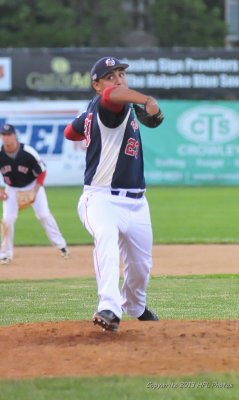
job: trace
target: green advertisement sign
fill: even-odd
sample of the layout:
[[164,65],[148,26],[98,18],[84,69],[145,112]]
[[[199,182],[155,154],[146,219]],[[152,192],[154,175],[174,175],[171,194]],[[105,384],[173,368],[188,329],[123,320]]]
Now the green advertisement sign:
[[144,148],[145,170],[146,183],[150,185],[239,185],[239,102],[233,101],[165,101],[158,101],[165,118],[161,126],[155,129],[151,129],[141,126],[142,137]]

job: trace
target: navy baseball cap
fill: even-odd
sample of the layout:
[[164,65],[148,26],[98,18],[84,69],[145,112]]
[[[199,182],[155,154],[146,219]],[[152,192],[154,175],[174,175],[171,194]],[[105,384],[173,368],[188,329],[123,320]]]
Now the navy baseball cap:
[[10,134],[8,135],[12,134],[16,134],[16,132],[14,126],[10,124],[6,123],[2,126],[1,131],[0,133],[3,134],[7,135]]
[[125,63],[121,63],[117,58],[111,57],[104,57],[100,59],[94,64],[94,65],[91,70],[91,79],[93,80],[97,80],[101,78],[102,78],[113,70],[120,68],[125,69],[129,67],[129,65]]

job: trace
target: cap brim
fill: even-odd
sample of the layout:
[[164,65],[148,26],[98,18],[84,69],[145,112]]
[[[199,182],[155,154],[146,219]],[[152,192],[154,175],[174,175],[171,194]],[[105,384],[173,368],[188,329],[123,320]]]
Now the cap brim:
[[121,63],[121,64],[116,65],[109,68],[107,72],[99,77],[98,79],[100,79],[104,77],[110,73],[111,71],[122,68],[122,69],[126,69],[130,66],[129,65],[125,63]]
[[16,132],[14,131],[1,131],[0,134],[7,135],[16,134]]

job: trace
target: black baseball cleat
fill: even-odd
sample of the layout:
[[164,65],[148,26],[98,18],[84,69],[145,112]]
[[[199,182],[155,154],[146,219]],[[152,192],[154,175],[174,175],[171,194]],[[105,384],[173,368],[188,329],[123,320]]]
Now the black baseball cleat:
[[100,326],[105,330],[113,331],[117,331],[117,330],[119,326],[120,320],[112,311],[108,310],[101,310],[103,311],[96,312],[93,317],[93,323]]
[[138,316],[138,320],[143,321],[158,321],[159,319],[155,313],[146,307],[145,308],[145,309],[143,313],[139,318]]
[[70,257],[70,253],[67,247],[60,249],[60,252],[63,258],[68,259]]

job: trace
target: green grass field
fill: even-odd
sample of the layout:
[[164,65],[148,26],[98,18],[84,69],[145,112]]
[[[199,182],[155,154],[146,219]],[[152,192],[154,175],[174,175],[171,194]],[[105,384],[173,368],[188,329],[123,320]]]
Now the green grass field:
[[[179,377],[101,377],[43,378],[20,381],[0,381],[0,400],[44,400],[112,399],[132,399],[142,400],[153,399],[188,400],[205,399],[234,400],[239,399],[239,373],[226,373]],[[150,205],[155,243],[237,243],[239,236],[239,189],[235,187],[215,188],[205,188],[148,188],[147,195]],[[95,280],[88,278],[78,279],[61,279],[42,281],[0,281],[0,325],[4,326],[21,322],[68,320],[88,319],[93,315],[97,301]],[[239,275],[223,275],[174,277],[170,276],[152,277],[148,289],[148,304],[164,319],[239,319]],[[47,188],[49,205],[64,235],[70,245],[92,243],[92,239],[84,230],[78,218],[76,209],[81,190],[77,188]],[[20,212],[16,226],[15,245],[49,245],[43,230],[30,209]],[[191,388],[185,386],[185,382],[191,382]],[[230,385],[229,388],[221,388],[222,384]]]
[[[178,378],[172,377],[126,377],[128,376],[103,377],[61,378],[63,379],[49,378],[43,378],[25,381],[10,381],[0,382],[0,400],[87,400],[103,400],[107,399],[112,400],[183,400],[238,400],[238,374],[229,373],[231,374],[212,375],[188,376]],[[230,388],[219,388],[218,384],[223,384],[227,384]],[[192,387],[189,389],[190,383]]]
[[[153,188],[151,187],[147,189],[147,196],[150,206],[155,243],[237,243],[239,236],[239,188],[235,187],[230,187],[220,188],[216,187],[192,188]],[[92,243],[91,237],[85,230],[81,224],[76,211],[78,200],[81,193],[81,189],[73,187],[67,188],[52,187],[47,189],[50,208],[69,244],[81,244]],[[15,245],[35,244],[50,245],[42,228],[36,219],[32,209],[20,211],[16,226]],[[31,229],[26,229],[26,227],[31,227]]]
[[[8,325],[23,322],[74,320],[87,320],[91,319],[97,303],[95,278],[71,278],[69,279],[41,280],[37,281],[0,281],[0,303],[2,307],[0,318],[0,325]],[[162,319],[239,319],[238,295],[239,281],[239,275],[195,275],[191,276],[174,276],[151,277],[148,293],[148,303]]]

